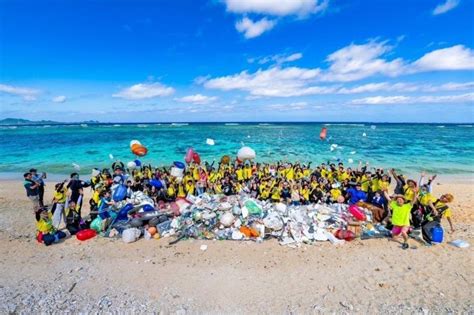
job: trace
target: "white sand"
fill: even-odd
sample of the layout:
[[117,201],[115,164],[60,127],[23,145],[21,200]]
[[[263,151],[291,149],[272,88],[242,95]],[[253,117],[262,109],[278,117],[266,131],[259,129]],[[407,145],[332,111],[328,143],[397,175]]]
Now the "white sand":
[[[435,188],[435,193],[452,192],[456,199],[452,206],[456,230],[455,234],[445,234],[446,241],[462,238],[472,244],[469,249],[459,249],[445,243],[431,247],[425,247],[412,241],[417,248],[404,251],[395,243],[384,240],[354,241],[337,248],[327,242],[295,249],[280,246],[275,240],[259,244],[250,242],[186,240],[168,247],[169,239],[143,240],[127,245],[118,240],[95,238],[83,243],[71,237],[62,243],[47,247],[35,241],[34,217],[20,181],[0,181],[0,313],[17,312],[31,313],[69,311],[74,313],[92,311],[142,313],[158,312],[167,313],[309,313],[347,312],[352,313],[421,313],[474,312],[473,215],[474,187],[473,182],[460,179],[443,180]],[[46,201],[51,199],[53,183],[48,185]],[[199,250],[202,244],[209,245],[206,251]]]

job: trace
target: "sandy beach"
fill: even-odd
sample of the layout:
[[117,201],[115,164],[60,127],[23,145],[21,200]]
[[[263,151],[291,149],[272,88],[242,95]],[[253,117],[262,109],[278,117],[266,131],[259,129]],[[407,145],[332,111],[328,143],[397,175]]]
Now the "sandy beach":
[[[399,244],[383,239],[362,241],[358,240],[336,247],[327,242],[295,249],[280,246],[274,239],[259,244],[252,242],[186,240],[172,246],[168,245],[169,239],[152,240],[126,244],[121,241],[97,237],[82,243],[74,237],[48,248],[35,240],[35,224],[30,202],[26,197],[21,181],[4,180],[0,182],[0,265],[2,272],[0,279],[0,313],[80,312],[177,313],[340,313],[474,313],[473,247],[474,243],[474,186],[471,179],[441,177],[434,189],[435,195],[445,192],[452,192],[456,198],[452,206],[456,232],[445,234],[445,243],[429,247],[410,241],[414,248],[403,251]],[[453,239],[463,239],[472,244],[470,248],[462,249],[446,244]],[[45,200],[51,200],[53,183],[48,182]],[[209,245],[206,251],[199,250],[202,244]]]

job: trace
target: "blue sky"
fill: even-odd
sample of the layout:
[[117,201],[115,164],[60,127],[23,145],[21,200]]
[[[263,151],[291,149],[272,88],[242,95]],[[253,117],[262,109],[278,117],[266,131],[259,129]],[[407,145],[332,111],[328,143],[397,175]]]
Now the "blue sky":
[[378,0],[374,1],[310,0],[172,0],[46,1],[0,0],[0,118],[12,117],[66,121],[97,120],[106,122],[143,121],[332,121],[474,122],[474,0]]

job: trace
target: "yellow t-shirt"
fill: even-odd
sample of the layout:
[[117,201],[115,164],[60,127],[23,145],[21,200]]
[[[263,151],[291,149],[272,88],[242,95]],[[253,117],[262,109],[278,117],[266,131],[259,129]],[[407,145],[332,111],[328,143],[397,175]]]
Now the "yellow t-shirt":
[[48,219],[46,220],[42,219],[42,218],[38,221],[36,225],[37,227],[37,231],[42,233],[45,234],[50,233],[55,231],[51,218],[52,218],[51,213],[48,213]]
[[341,191],[339,189],[335,188],[334,188],[330,190],[331,197],[333,200],[337,200],[338,197],[342,195]]
[[67,188],[63,188],[63,190],[59,191],[54,191],[53,197],[57,203],[64,203],[66,202],[67,192]]
[[300,193],[300,196],[306,201],[310,200],[309,199],[309,189],[306,189],[302,188],[299,193]]
[[412,206],[410,203],[406,203],[401,206],[395,201],[391,201],[390,203],[390,207],[392,210],[392,224],[396,226],[410,226],[410,217]]
[[244,180],[244,173],[243,169],[237,169],[235,173],[236,173],[237,177],[237,180],[242,181],[240,180]]
[[427,193],[421,196],[420,196],[419,200],[421,204],[421,205],[425,206],[429,206],[430,203],[434,203],[436,200],[432,194],[431,193]]
[[406,200],[410,202],[414,200],[415,194],[414,190],[407,185],[405,185],[404,188],[404,196],[406,199]]

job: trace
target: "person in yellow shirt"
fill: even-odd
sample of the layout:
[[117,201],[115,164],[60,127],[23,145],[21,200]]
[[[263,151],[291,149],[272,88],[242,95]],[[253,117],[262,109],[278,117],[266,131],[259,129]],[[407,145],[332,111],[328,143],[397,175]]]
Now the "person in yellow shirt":
[[187,180],[189,181],[185,183],[184,190],[187,196],[188,195],[194,195],[195,193],[195,186],[192,180]]
[[246,164],[244,170],[244,179],[247,180],[251,179],[252,175],[252,168],[250,164]]
[[271,196],[272,202],[280,202],[281,200],[281,189],[282,189],[280,185],[276,185],[272,188],[271,192]]
[[59,242],[59,240],[65,238],[66,234],[63,231],[57,230],[53,227],[52,216],[46,209],[40,211],[36,226],[37,228],[37,236],[36,238],[39,243],[43,243],[47,246],[51,245],[51,244]]
[[176,196],[176,191],[174,183],[170,183],[167,188],[166,193],[166,198],[168,201],[172,201],[175,200]]
[[[452,220],[452,212],[448,205],[447,204],[452,202],[454,199],[453,195],[448,193],[449,194],[443,194],[440,198],[435,200],[434,202],[430,202],[430,207],[436,209],[432,211],[432,213],[435,217],[434,219],[441,222],[441,218],[446,218],[450,226],[451,232],[455,231]],[[431,216],[432,215],[428,213],[427,218],[432,220]]]
[[410,217],[412,208],[416,199],[418,195],[418,190],[415,186],[414,191],[414,197],[412,201],[407,201],[405,195],[396,195],[391,198],[387,192],[384,192],[386,198],[389,202],[389,208],[391,211],[391,220],[393,225],[392,232],[392,239],[395,240],[400,235],[402,236],[404,241],[402,244],[403,249],[409,249],[408,240],[408,232],[410,225]]
[[341,191],[337,186],[333,185],[329,193],[330,193],[330,197],[333,202],[336,202],[339,196],[343,195]]
[[180,198],[185,198],[186,196],[185,187],[184,189],[184,185],[182,182],[178,184],[178,190],[177,197]]
[[244,179],[244,171],[242,165],[239,165],[235,172],[238,181],[243,181]]
[[415,181],[408,178],[407,183],[404,187],[404,196],[407,201],[407,202],[411,202],[415,200],[415,190],[417,190],[417,185]]
[[299,192],[302,204],[306,205],[307,204],[309,203],[309,196],[310,192],[309,185],[305,183],[302,187]]

